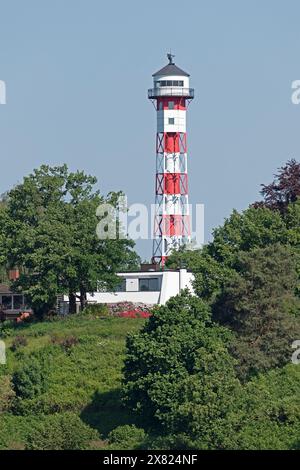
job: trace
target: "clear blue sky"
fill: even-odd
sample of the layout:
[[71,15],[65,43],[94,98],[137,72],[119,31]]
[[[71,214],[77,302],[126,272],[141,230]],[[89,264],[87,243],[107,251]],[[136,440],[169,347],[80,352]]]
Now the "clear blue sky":
[[[191,86],[195,87],[196,98],[189,108],[188,123],[190,198],[192,203],[204,203],[206,214],[205,239],[209,239],[212,228],[220,224],[233,208],[242,209],[258,198],[259,184],[271,180],[276,168],[292,157],[299,160],[300,146],[299,131],[300,107],[291,103],[291,82],[300,78],[300,1],[254,0],[157,1],[43,0],[0,0],[0,79],[7,83],[7,104],[0,107],[0,194],[22,180],[23,176],[43,163],[54,165],[66,162],[72,170],[82,169],[98,177],[100,189],[104,192],[123,189],[131,202],[154,203],[155,112],[147,97],[147,90],[152,84],[152,73],[166,64],[166,53],[171,47],[176,55],[175,62],[191,74]],[[151,256],[151,242],[138,243],[141,256]]]

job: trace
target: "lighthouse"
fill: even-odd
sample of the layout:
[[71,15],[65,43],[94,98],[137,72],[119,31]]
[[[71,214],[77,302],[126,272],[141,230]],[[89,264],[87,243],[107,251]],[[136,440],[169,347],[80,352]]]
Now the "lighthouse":
[[186,113],[188,105],[194,97],[194,92],[189,83],[189,74],[178,67],[174,62],[174,56],[170,52],[168,56],[168,64],[153,75],[153,88],[148,90],[148,97],[153,103],[156,110],[157,118],[156,149],[155,203],[153,249],[152,262],[163,267],[168,257],[173,250],[177,250],[191,241],[191,235],[188,192],[187,151],[186,122]]

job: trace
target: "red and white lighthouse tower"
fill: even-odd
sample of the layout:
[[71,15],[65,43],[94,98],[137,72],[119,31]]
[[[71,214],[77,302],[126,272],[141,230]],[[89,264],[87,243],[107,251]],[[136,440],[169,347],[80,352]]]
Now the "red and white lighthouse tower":
[[156,156],[156,193],[154,223],[154,234],[152,262],[164,266],[166,260],[173,250],[176,250],[190,242],[191,238],[190,219],[188,197],[187,150],[186,127],[186,110],[189,103],[194,97],[194,90],[189,87],[189,74],[177,67],[173,61],[173,55],[167,54],[169,63],[153,75],[154,83],[154,88],[148,90],[148,97],[154,103],[157,113]]

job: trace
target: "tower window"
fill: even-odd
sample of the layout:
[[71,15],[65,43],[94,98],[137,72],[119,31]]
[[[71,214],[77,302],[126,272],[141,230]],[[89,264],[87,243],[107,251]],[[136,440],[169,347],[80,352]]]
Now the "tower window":
[[180,80],[162,80],[160,81],[155,81],[154,85],[156,86],[154,87],[159,87],[159,86],[163,87],[168,86],[170,87],[177,86],[183,87],[184,85],[184,81]]
[[168,121],[169,126],[170,125],[174,125],[174,118],[169,118]]
[[168,104],[168,108],[169,110],[173,110],[174,108],[174,101],[169,101]]

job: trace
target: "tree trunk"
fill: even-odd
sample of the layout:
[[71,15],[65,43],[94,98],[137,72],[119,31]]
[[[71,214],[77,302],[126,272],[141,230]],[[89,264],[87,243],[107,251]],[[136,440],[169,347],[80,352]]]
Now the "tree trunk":
[[69,313],[71,314],[75,314],[76,312],[76,296],[73,292],[69,292]]
[[81,287],[80,290],[80,298],[81,310],[85,310],[84,309],[87,305],[87,295],[86,291],[84,287]]

